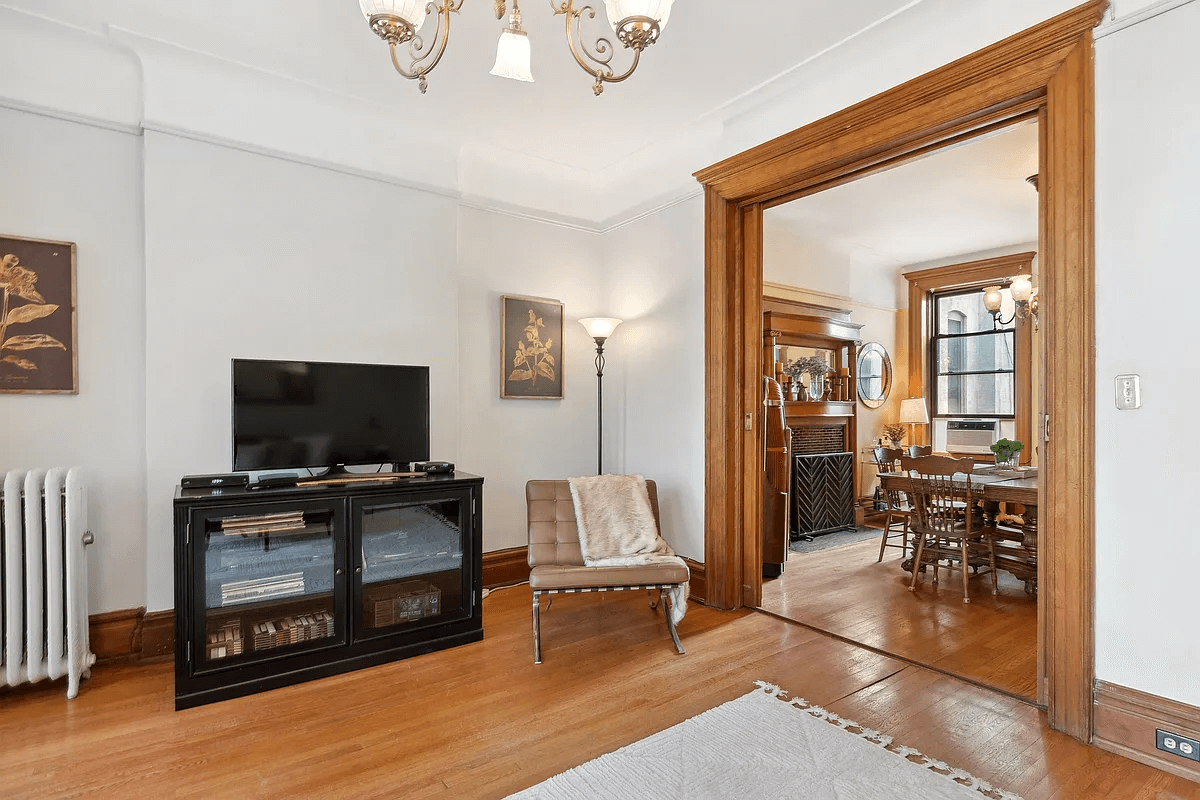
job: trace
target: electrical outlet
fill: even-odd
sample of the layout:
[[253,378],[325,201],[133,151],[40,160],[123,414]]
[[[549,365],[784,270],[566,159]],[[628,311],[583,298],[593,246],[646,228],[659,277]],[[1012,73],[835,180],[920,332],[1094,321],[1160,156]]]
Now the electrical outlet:
[[1156,729],[1156,743],[1157,749],[1195,761],[1200,762],[1200,741],[1176,734]]
[[1116,388],[1116,405],[1119,410],[1133,410],[1141,407],[1140,376],[1136,374],[1117,375],[1115,380]]

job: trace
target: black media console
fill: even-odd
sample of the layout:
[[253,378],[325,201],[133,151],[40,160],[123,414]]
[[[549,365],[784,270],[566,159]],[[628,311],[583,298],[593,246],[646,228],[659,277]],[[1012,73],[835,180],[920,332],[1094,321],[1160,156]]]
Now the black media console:
[[189,489],[177,488],[175,500],[175,705],[178,710],[481,640],[482,478],[461,472],[421,477],[307,483],[291,487],[252,491],[244,487]]

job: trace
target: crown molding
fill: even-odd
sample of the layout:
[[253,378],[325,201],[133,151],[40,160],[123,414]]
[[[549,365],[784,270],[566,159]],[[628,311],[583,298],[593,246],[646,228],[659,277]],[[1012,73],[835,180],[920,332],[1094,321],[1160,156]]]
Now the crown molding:
[[264,157],[285,161],[427,193],[454,200],[461,199],[458,192],[419,182],[407,180],[391,174],[363,169],[336,162],[220,136],[183,127],[156,122],[142,122],[142,130],[226,148]]
[[839,307],[843,305],[849,305],[859,308],[881,311],[894,314],[900,312],[900,308],[859,301],[851,297],[797,287],[793,285],[763,280],[763,293],[765,297],[779,297],[778,291],[788,294],[799,294],[807,297],[816,298],[826,303],[836,303]]
[[655,215],[662,212],[703,195],[703,189],[695,188],[683,192],[667,200],[645,210],[634,212],[627,216],[619,215],[602,227],[599,232],[606,234]]
[[[1115,17],[1113,21],[1105,23],[1096,28],[1092,37],[1097,40],[1173,10],[1189,4],[1195,0],[1160,0],[1144,8],[1123,17]],[[1116,13],[1115,7],[1110,13]]]
[[484,198],[464,198],[457,199],[460,207],[543,224],[589,234],[601,235],[607,232],[599,227],[584,221],[554,216],[550,213],[508,205],[498,201]]

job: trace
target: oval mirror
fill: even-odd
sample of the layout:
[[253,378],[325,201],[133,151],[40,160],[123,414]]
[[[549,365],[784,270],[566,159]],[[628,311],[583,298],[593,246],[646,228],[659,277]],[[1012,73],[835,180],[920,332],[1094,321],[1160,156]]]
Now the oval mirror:
[[859,400],[868,408],[878,408],[885,403],[890,393],[892,378],[892,365],[888,352],[879,342],[868,342],[860,348],[857,359],[857,380]]

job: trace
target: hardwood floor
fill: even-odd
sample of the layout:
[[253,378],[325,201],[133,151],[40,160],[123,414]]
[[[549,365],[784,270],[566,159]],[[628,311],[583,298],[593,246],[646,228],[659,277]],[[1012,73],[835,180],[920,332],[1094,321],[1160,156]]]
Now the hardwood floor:
[[545,663],[532,664],[529,588],[525,586],[496,591],[484,601],[485,641],[476,644],[178,713],[173,711],[171,664],[100,668],[74,701],[66,702],[62,682],[0,692],[0,797],[9,798],[389,798],[499,798],[751,691],[754,679],[766,680],[1032,800],[1135,798],[1200,799],[1200,786],[1084,745],[1046,729],[1044,713],[1024,702],[877,654],[758,612],[723,613],[693,604],[680,629],[688,655],[675,655],[662,620],[637,593],[560,596],[542,617]]
[[884,560],[878,563],[879,539],[803,555],[791,552],[781,578],[764,582],[762,609],[853,641],[1030,700],[1036,700],[1037,654],[1037,603],[1008,572],[999,571],[999,595],[992,596],[988,575],[974,576],[970,581],[971,603],[963,604],[960,573],[943,571],[938,588],[933,587],[931,573],[926,571],[916,592],[908,592],[910,574],[900,570],[900,549],[888,548]]

